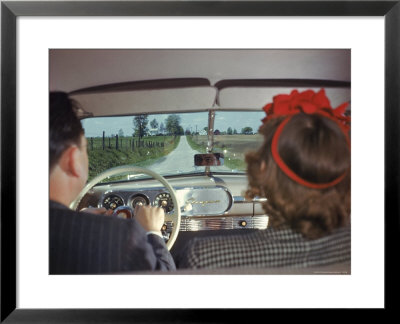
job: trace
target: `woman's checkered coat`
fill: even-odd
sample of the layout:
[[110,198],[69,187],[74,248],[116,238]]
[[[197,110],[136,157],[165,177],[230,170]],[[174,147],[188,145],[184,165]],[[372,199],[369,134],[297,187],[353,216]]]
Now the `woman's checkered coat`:
[[178,262],[178,268],[213,268],[236,267],[286,267],[299,268],[312,267],[350,261],[351,251],[351,241],[350,228],[344,228],[336,230],[331,234],[322,238],[311,240],[306,239],[300,234],[288,229],[275,230],[270,228],[265,230],[261,230],[251,233],[243,233],[227,236],[213,236],[204,238],[196,238],[189,243]]

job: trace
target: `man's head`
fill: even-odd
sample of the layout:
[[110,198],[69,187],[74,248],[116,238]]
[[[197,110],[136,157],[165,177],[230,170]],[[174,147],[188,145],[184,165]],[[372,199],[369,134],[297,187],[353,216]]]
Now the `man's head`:
[[82,189],[87,181],[88,171],[87,145],[82,126],[75,113],[77,106],[75,102],[68,98],[68,94],[61,92],[51,92],[49,104],[50,108],[49,129],[49,155],[50,189],[50,199],[55,200],[68,206]]

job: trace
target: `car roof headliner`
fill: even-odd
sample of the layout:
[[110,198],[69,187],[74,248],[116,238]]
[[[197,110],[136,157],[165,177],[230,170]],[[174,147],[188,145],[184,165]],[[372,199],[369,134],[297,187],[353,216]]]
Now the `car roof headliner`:
[[230,49],[224,50],[198,49],[194,50],[184,49],[131,50],[125,49],[52,49],[49,54],[50,62],[50,89],[68,92],[77,100],[88,114],[93,116],[126,115],[149,112],[159,113],[177,111],[201,111],[209,109],[239,109],[258,110],[278,93],[287,93],[294,89],[313,89],[326,88],[328,96],[333,97],[333,106],[350,100],[350,50],[333,49],[321,50]]

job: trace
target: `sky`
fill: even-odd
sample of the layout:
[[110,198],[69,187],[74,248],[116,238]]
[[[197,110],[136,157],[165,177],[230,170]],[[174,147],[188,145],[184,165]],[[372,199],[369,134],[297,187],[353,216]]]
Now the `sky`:
[[[118,134],[120,129],[122,129],[125,136],[130,136],[134,132],[133,127],[133,122],[134,116],[129,116],[125,117],[102,117],[90,118],[82,120],[82,124],[85,130],[86,137],[93,137],[102,136],[104,130],[106,136]],[[261,120],[265,117],[265,113],[263,111],[259,112],[247,111],[245,112],[217,111],[214,126],[215,130],[226,131],[230,127],[237,130],[240,134],[241,129],[245,127],[251,127],[255,133],[261,124]],[[176,114],[180,116],[180,124],[184,130],[188,129],[192,132],[199,131],[208,126],[208,112],[197,112],[195,113],[184,113]],[[156,114],[154,115],[148,115],[148,128],[150,128],[150,122],[154,119],[156,119],[159,125],[163,123],[165,127],[165,121],[169,114]]]

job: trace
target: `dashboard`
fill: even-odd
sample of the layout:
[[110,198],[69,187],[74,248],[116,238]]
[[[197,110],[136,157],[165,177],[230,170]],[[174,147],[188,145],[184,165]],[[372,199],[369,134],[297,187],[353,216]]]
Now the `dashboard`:
[[[181,212],[181,224],[180,231],[224,230],[235,229],[265,229],[268,225],[268,217],[262,209],[261,204],[265,199],[255,199],[251,201],[245,199],[244,192],[247,187],[247,176],[243,174],[226,174],[209,176],[203,174],[199,175],[183,175],[166,178],[175,191]],[[139,179],[129,181],[99,184],[94,187],[84,196],[79,204],[78,209],[89,207],[103,207],[114,210],[122,206],[127,206],[135,210],[136,205],[148,205],[162,207],[166,213],[173,213],[176,207],[173,203],[170,194],[161,183],[153,179]],[[172,224],[165,222],[163,229],[166,235],[171,231]]]

